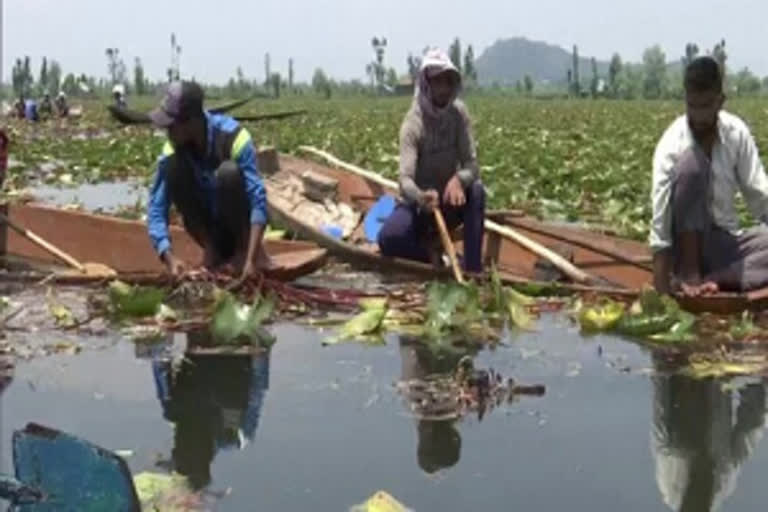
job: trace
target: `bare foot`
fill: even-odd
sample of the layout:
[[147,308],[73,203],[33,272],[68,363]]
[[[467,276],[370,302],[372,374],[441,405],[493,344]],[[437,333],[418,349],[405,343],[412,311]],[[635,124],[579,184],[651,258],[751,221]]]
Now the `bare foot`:
[[719,287],[716,282],[708,281],[707,282],[695,284],[687,283],[681,283],[681,289],[684,295],[688,297],[710,296],[719,292]]

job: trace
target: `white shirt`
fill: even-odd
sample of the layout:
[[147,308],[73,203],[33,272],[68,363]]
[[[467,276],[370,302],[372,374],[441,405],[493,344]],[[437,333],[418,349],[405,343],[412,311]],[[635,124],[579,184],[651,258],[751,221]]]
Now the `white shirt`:
[[[768,180],[758,154],[758,150],[748,127],[739,117],[721,110],[718,123],[718,139],[713,147],[711,163],[712,174],[710,211],[717,226],[735,234],[739,233],[739,220],[735,206],[736,191],[741,192],[754,219],[764,222],[768,221]],[[650,237],[650,246],[654,252],[672,246],[671,224],[672,218],[671,191],[675,167],[679,157],[695,144],[686,115],[676,119],[666,131],[657,145],[653,160],[652,206],[653,210]]]

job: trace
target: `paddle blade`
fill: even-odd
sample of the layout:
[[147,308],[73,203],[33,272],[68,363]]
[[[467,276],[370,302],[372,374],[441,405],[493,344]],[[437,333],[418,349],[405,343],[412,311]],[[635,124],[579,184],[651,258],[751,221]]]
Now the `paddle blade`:
[[22,431],[15,431],[13,437],[13,456],[17,480],[40,490],[45,494],[44,501],[34,504],[17,506],[17,512],[51,512],[64,510],[91,511],[140,512],[140,507],[130,472],[124,460],[113,453],[86,441],[40,425],[30,424]]
[[370,208],[364,220],[364,230],[366,238],[370,243],[377,243],[378,235],[385,222],[394,211],[397,203],[395,197],[388,195],[384,195]]

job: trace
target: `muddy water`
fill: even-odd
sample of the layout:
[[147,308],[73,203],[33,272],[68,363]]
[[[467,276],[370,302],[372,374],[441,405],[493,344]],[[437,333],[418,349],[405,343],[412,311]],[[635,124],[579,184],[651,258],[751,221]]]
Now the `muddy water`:
[[321,348],[322,333],[289,324],[274,327],[278,342],[269,357],[190,358],[168,379],[169,366],[159,348],[138,350],[128,342],[74,356],[54,356],[20,364],[1,397],[0,468],[9,473],[10,432],[32,420],[69,431],[111,449],[133,451],[128,461],[133,471],[177,469],[199,485],[232,492],[219,503],[221,510],[345,511],[379,489],[386,490],[417,511],[521,510],[619,510],[626,511],[703,510],[755,511],[767,508],[768,443],[761,440],[765,428],[766,390],[761,380],[745,379],[724,383],[655,375],[653,358],[637,346],[607,337],[583,339],[561,318],[544,318],[538,332],[506,340],[507,346],[473,355],[477,367],[491,367],[526,384],[546,384],[546,397],[523,399],[488,412],[480,422],[476,416],[453,422],[425,422],[412,417],[406,400],[392,387],[395,381],[452,367],[454,356],[439,357],[405,340],[390,338],[386,347],[365,347],[353,344]]

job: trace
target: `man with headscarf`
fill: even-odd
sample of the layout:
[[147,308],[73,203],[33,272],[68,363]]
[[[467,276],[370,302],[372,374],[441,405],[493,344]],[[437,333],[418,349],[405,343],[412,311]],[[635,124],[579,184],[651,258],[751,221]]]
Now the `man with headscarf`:
[[432,212],[436,207],[441,210],[450,229],[464,224],[464,269],[470,272],[480,272],[485,212],[485,191],[480,179],[469,115],[466,107],[457,97],[461,87],[461,75],[444,51],[434,49],[428,51],[423,59],[413,103],[402,125],[400,135],[400,191],[403,199],[381,229],[377,240],[383,255],[427,262],[436,262],[435,252],[431,250],[436,239]]

